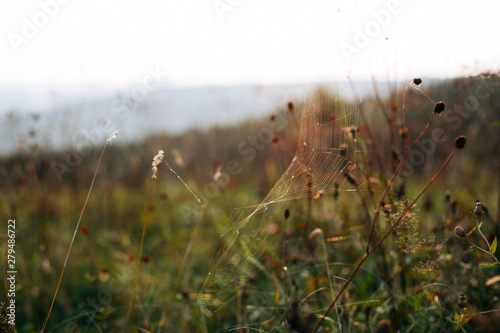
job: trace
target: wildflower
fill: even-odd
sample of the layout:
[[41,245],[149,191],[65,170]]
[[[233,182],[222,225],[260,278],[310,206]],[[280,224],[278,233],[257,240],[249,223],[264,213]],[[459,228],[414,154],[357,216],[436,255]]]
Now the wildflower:
[[458,136],[455,141],[455,145],[457,149],[463,149],[463,148],[465,145],[466,141],[466,137],[464,136]]
[[112,140],[116,138],[118,133],[118,131],[114,131],[111,135],[107,140],[107,143],[111,145]]
[[445,110],[446,106],[444,102],[441,101],[435,104],[433,112],[439,114],[439,115]]
[[154,179],[156,178],[157,168],[157,166],[161,163],[164,156],[164,152],[163,150],[159,150],[157,155],[154,156],[152,164],[152,173],[153,171],[152,178]]
[[413,84],[417,85],[417,86],[421,84],[422,82],[423,81],[419,78],[414,78],[413,80]]
[[464,238],[466,237],[466,234],[464,230],[461,226],[456,226],[455,229],[455,234],[457,237]]

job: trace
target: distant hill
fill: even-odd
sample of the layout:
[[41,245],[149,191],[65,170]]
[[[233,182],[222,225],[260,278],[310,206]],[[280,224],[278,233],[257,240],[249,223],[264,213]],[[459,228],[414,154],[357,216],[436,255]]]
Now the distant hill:
[[[191,87],[178,87],[166,85],[147,92],[144,98],[140,100],[135,99],[131,95],[133,88],[117,91],[106,91],[97,88],[89,89],[69,88],[65,91],[48,89],[0,87],[0,154],[6,154],[18,150],[20,146],[28,147],[37,144],[49,150],[59,150],[77,146],[87,139],[98,141],[116,129],[120,130],[120,140],[134,141],[159,132],[167,132],[177,134],[193,128],[208,128],[216,125],[235,124],[247,119],[262,117],[285,107],[288,101],[302,102],[304,98],[320,85],[330,87],[348,100],[354,97],[353,91],[348,81],[331,84],[322,83],[277,85],[199,86]],[[357,95],[362,98],[373,95],[373,83],[369,81],[356,81],[354,84]],[[387,96],[389,86],[385,83],[377,85],[382,97]]]

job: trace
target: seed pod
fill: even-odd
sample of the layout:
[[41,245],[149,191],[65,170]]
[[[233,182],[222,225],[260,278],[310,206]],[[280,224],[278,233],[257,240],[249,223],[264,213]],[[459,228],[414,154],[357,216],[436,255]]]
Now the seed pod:
[[466,137],[464,136],[458,136],[455,141],[455,145],[457,149],[463,149],[465,145],[466,141]]
[[465,238],[466,236],[466,234],[464,230],[461,226],[456,226],[455,229],[455,235],[461,238]]
[[446,106],[444,102],[441,101],[435,104],[433,112],[439,114],[439,115],[445,110]]

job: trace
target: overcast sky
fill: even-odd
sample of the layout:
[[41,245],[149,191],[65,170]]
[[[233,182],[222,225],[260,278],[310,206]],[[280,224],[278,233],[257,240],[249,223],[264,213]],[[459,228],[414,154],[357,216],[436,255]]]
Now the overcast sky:
[[496,1],[399,1],[243,0],[140,0],[41,0],[35,1],[3,1],[0,5],[0,85],[91,86],[99,88],[119,88],[139,82],[148,74],[146,68],[152,68],[163,74],[170,83],[184,85],[253,83],[257,84],[311,82],[320,80],[337,81],[350,75],[355,79],[369,79],[372,73],[378,78],[406,79],[416,76],[446,77],[500,69],[500,46],[498,42],[500,3]]

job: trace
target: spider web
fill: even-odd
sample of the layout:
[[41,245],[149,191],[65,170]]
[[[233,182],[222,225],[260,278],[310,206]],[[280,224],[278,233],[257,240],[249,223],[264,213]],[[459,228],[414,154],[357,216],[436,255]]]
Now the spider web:
[[229,219],[218,241],[209,269],[209,274],[199,294],[200,303],[208,315],[235,298],[235,291],[256,272],[262,272],[279,284],[276,275],[264,267],[261,260],[264,253],[272,253],[278,257],[280,239],[269,235],[268,228],[270,221],[277,219],[272,212],[284,212],[277,208],[296,200],[331,193],[336,190],[343,191],[356,191],[367,182],[356,166],[356,146],[357,124],[358,108],[339,101],[332,96],[320,91],[312,97],[302,112],[297,151],[289,166],[259,205],[233,210]]

